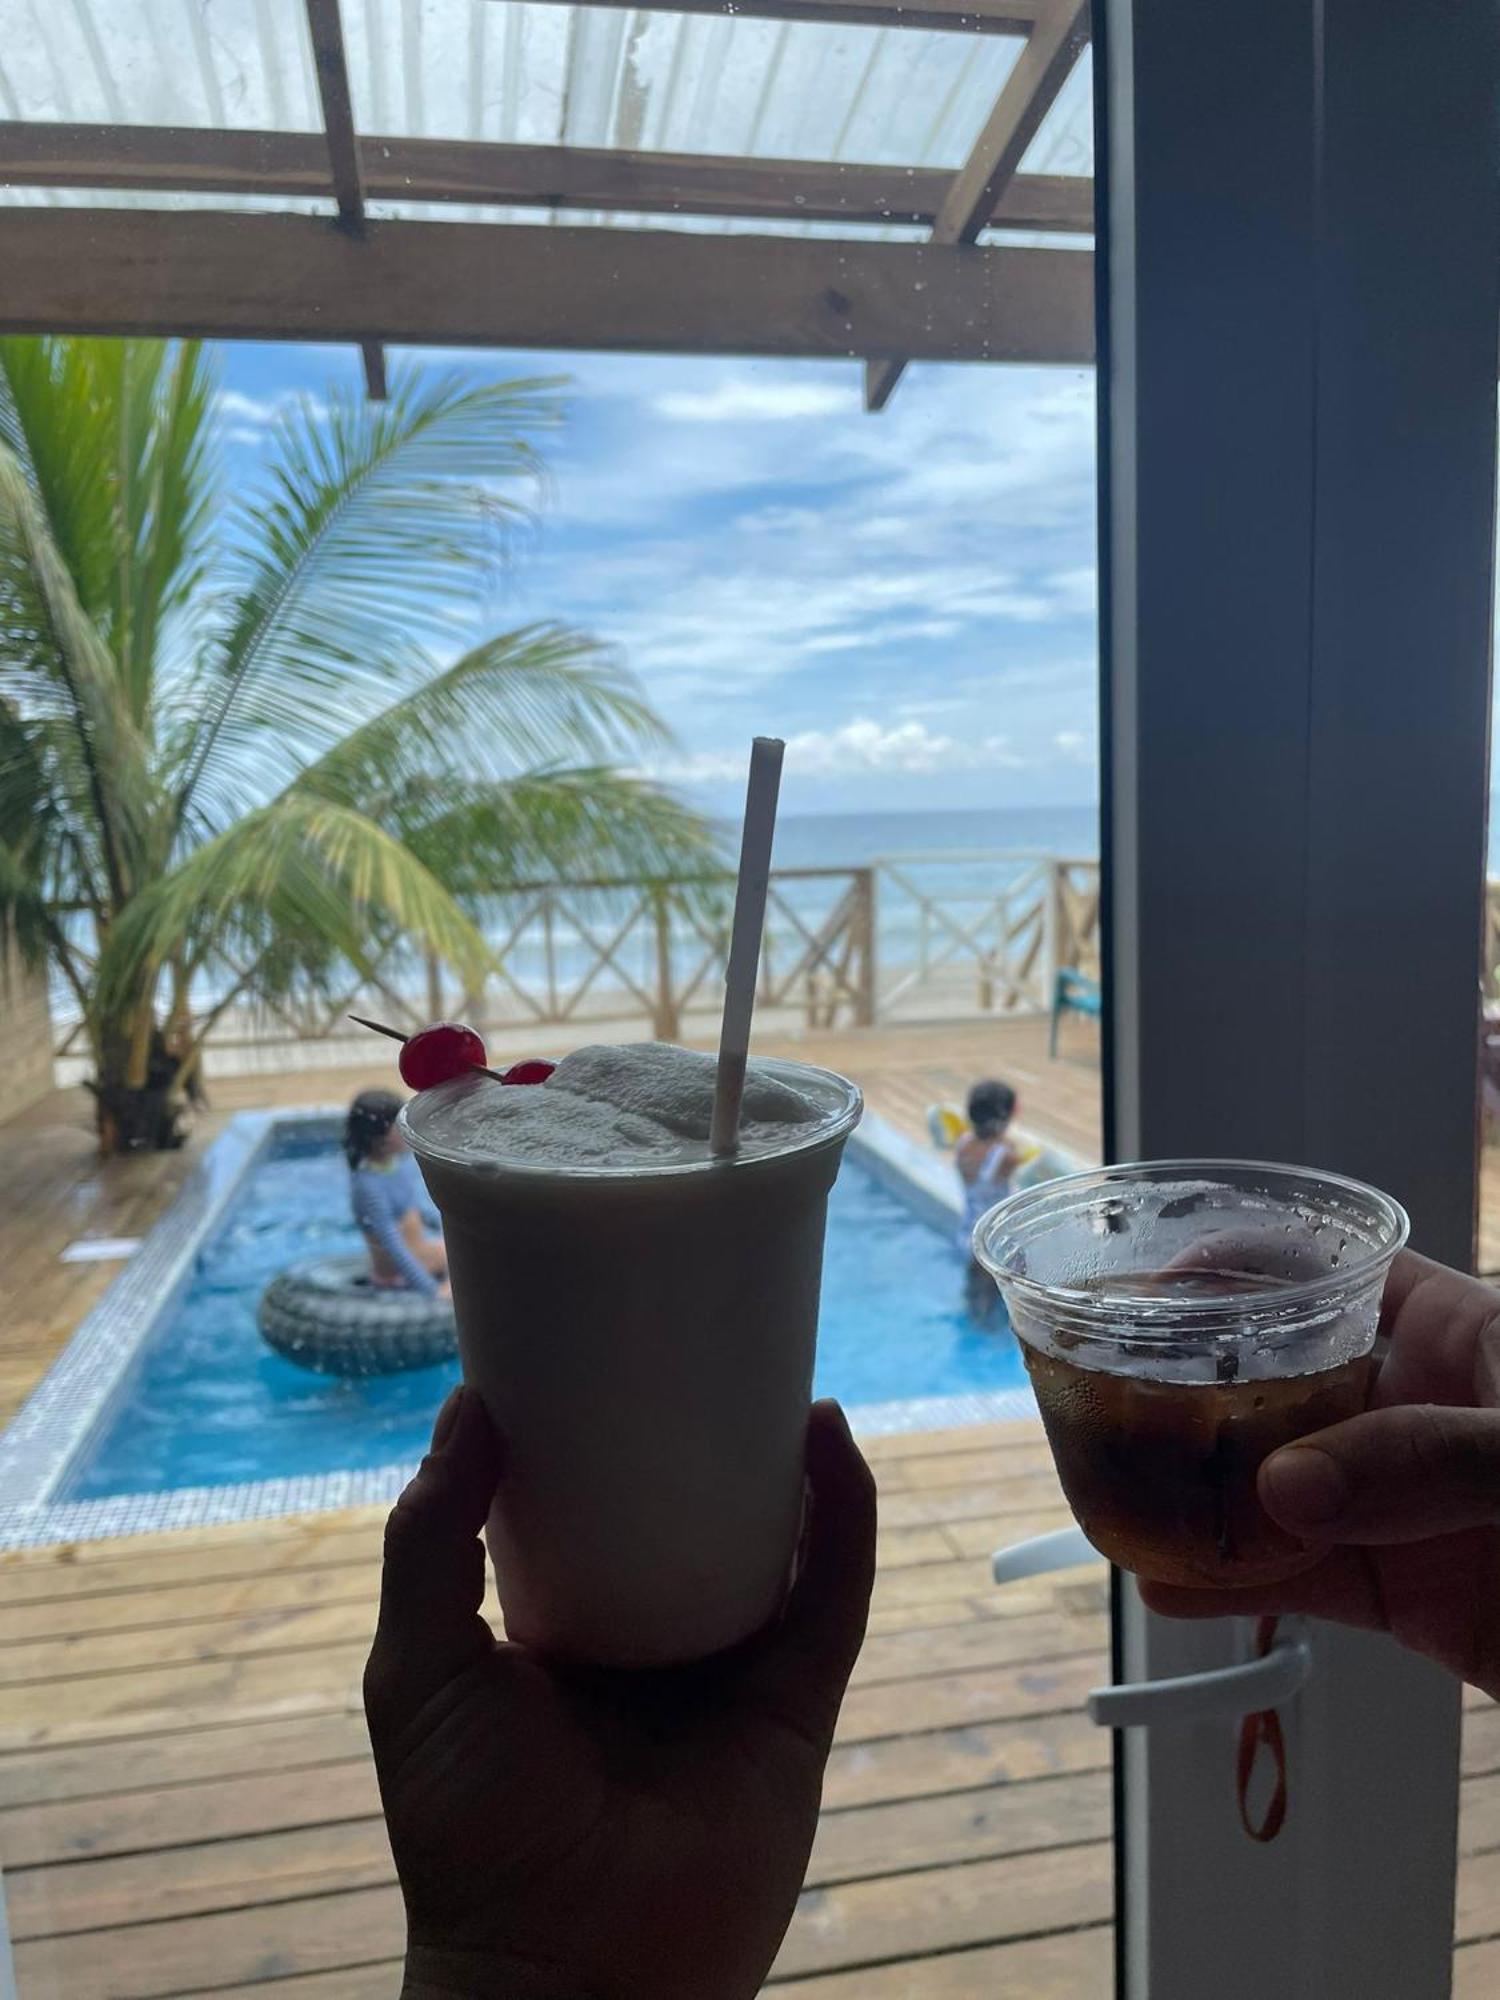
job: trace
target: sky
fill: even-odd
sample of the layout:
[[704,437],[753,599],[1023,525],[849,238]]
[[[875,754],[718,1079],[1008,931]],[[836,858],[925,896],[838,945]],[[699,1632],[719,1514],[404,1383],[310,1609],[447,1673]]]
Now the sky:
[[[1097,788],[1094,372],[1054,367],[913,365],[881,415],[865,414],[855,364],[615,355],[394,354],[392,367],[457,368],[481,377],[565,377],[569,419],[549,446],[552,474],[540,517],[487,616],[495,629],[549,617],[578,625],[616,649],[674,732],[677,744],[651,767],[712,812],[737,811],[750,736],[785,736],[784,811],[857,812],[1092,803]],[[220,349],[221,410],[235,483],[251,476],[288,401],[363,380],[353,351],[330,347],[236,343]]]

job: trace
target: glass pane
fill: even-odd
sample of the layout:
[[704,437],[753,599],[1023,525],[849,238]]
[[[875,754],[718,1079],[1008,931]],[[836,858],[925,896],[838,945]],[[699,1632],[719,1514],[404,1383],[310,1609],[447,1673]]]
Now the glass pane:
[[[79,838],[52,850],[50,929],[5,942],[0,1253],[22,1280],[0,1393],[0,1858],[21,1998],[262,1988],[268,1996],[394,1990],[404,1926],[356,1695],[378,1588],[382,1524],[458,1374],[449,1309],[421,1281],[443,1258],[419,1196],[399,1214],[403,1255],[357,1226],[370,1181],[406,1172],[345,1118],[356,1093],[401,1088],[393,1050],[350,1013],[409,1033],[442,1016],[475,1024],[490,1068],[648,1038],[715,1047],[749,739],[772,731],[787,743],[753,1051],[851,1076],[869,1107],[830,1197],[815,1386],[845,1403],[881,1488],[879,1567],[870,1630],[833,1748],[808,1883],[767,1989],[792,2000],[1112,1991],[1110,1743],[1083,1708],[1109,1671],[1107,1575],[1096,1561],[994,1586],[992,1552],[1069,1524],[1013,1334],[963,1249],[971,1218],[1010,1187],[1101,1157],[1094,382],[1071,320],[1053,361],[985,362],[982,324],[889,373],[868,411],[862,362],[775,327],[749,290],[817,319],[846,282],[878,303],[891,281],[855,253],[922,243],[1017,67],[1021,37],[873,23],[425,0],[345,0],[348,76],[357,132],[444,149],[361,156],[371,223],[484,222],[502,261],[526,237],[603,224],[622,299],[643,289],[631,231],[741,238],[758,288],[728,272],[727,335],[668,287],[645,355],[599,310],[543,348],[208,342],[196,554],[133,665],[144,813],[191,800],[130,893],[115,888],[86,787],[59,800]],[[65,5],[38,48],[27,3],[0,0],[0,115],[29,121],[30,163],[0,200],[52,212],[149,207],[164,229],[230,208],[328,214],[321,103],[300,3]],[[951,288],[992,251],[1091,258],[1091,70],[1087,52],[1065,73],[1006,193],[957,232],[981,246],[901,284],[927,289],[907,331],[963,317]],[[87,404],[127,392],[86,343],[14,390],[54,444]],[[448,397],[432,456],[310,505],[387,428]],[[123,686],[128,652],[115,572],[78,538],[75,585]],[[164,943],[125,1007],[100,1000],[99,954],[150,912]],[[48,126],[76,119],[147,128],[87,185]],[[294,608],[245,654],[226,606],[269,578]],[[629,195],[631,173],[670,182],[673,154],[702,156],[678,202]],[[370,1369],[376,1315],[403,1312],[401,1368]],[[817,255],[813,308],[771,252]],[[258,132],[247,153],[197,143]],[[737,352],[737,311],[765,323]]]

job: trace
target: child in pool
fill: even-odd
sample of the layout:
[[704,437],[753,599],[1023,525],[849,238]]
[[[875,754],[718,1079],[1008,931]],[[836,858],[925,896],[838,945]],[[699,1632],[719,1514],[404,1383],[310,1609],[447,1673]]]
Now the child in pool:
[[1010,1193],[1010,1180],[1020,1160],[1020,1151],[1006,1134],[1018,1102],[1014,1088],[1002,1082],[990,1080],[976,1083],[969,1093],[967,1108],[970,1130],[956,1148],[956,1163],[962,1185],[965,1212],[959,1243],[966,1260],[965,1303],[970,1316],[981,1325],[991,1324],[999,1313],[999,1296],[993,1280],[971,1253],[972,1231],[980,1216]]
[[350,1168],[351,1209],[369,1247],[373,1279],[376,1286],[412,1290],[428,1296],[447,1297],[446,1256],[438,1218],[396,1120],[402,1105],[393,1092],[373,1088],[359,1093],[348,1108],[343,1149]]

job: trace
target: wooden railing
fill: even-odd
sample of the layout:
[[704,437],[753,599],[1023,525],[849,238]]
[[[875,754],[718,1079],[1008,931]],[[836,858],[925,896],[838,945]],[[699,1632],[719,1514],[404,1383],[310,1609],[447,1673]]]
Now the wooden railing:
[[975,1013],[1019,1013],[1049,1010],[1059,969],[1098,974],[1099,870],[1093,859],[958,855],[907,855],[876,863],[880,902],[881,1018],[960,1018]]
[[1492,999],[1500,999],[1500,878],[1487,881],[1484,911],[1482,945],[1482,979],[1486,996]]
[[[353,1057],[365,1040],[346,1018],[352,1005],[409,1029],[444,1015],[468,1018],[502,1045],[542,1026],[568,1030],[567,1039],[708,1036],[721,1006],[732,884],[727,878],[624,884],[599,881],[525,886],[498,902],[489,924],[495,967],[478,992],[397,940],[348,991],[233,1006],[215,1023],[208,1044],[215,1068],[264,1067]],[[883,1021],[943,1021],[1046,1011],[1059,968],[1098,968],[1098,864],[1089,860],[1000,854],[904,855],[844,868],[787,868],[772,874],[756,1018],[767,1029],[863,1027]],[[82,1053],[65,1039],[57,1053],[76,1068]]]

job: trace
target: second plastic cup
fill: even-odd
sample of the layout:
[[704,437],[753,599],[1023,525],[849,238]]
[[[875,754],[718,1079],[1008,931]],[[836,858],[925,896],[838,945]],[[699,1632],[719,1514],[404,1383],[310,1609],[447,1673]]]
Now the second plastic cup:
[[999,1286],[1022,1349],[1065,1495],[1090,1543],[1114,1563],[1152,1581],[1223,1588],[1276,1582],[1312,1564],[1320,1552],[1282,1532],[1258,1504],[1255,1483],[1260,1463],[1281,1445],[1359,1413],[1367,1399],[1382,1290],[1392,1259],[1408,1237],[1406,1213],[1386,1195],[1349,1179],[1305,1169],[1236,1162],[1176,1161],[1117,1166],[1044,1184],[999,1204],[976,1226],[973,1250]]

